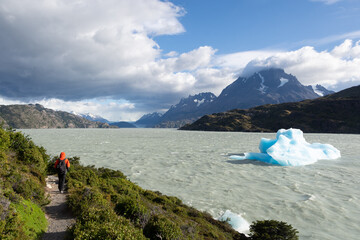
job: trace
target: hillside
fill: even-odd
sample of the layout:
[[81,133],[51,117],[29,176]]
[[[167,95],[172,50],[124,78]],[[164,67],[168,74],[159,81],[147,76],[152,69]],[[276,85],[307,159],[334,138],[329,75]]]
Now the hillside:
[[360,133],[360,86],[356,86],[337,93],[313,100],[307,100],[300,102],[277,104],[270,104],[248,109],[236,109],[226,112],[203,116],[202,118],[192,124],[179,128],[182,130],[222,131],[266,132],[274,132],[281,128],[299,128],[305,132],[320,133]]
[[18,129],[37,128],[108,128],[109,126],[107,123],[95,122],[85,119],[80,116],[62,111],[56,111],[49,109],[45,108],[41,105],[37,104],[31,104],[27,105],[0,105],[0,123],[3,122],[5,127],[10,127]]

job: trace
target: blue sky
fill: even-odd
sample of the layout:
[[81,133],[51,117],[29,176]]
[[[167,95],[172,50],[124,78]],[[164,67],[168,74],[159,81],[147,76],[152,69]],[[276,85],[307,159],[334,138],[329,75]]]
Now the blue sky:
[[327,43],[317,43],[316,40],[358,31],[360,27],[360,1],[354,0],[341,0],[331,4],[326,4],[328,1],[292,0],[235,0],[217,1],[195,0],[190,1],[180,0],[174,0],[173,3],[184,8],[186,13],[180,20],[187,32],[176,35],[162,36],[155,38],[163,51],[171,51],[186,52],[203,45],[208,45],[218,50],[218,54],[227,54],[235,52],[272,48],[278,48],[292,50],[299,48],[305,44],[310,43],[320,50],[331,48],[336,44],[340,43],[343,39]]
[[156,111],[164,112],[183,97],[202,92],[212,92],[217,95],[240,75],[265,67],[279,67],[296,76],[303,85],[319,84],[336,91],[360,84],[360,0],[354,0],[186,0],[163,1],[159,0],[25,0],[1,0],[0,5],[0,104],[12,104],[39,103],[51,109],[97,114],[113,121],[134,121],[144,114]]

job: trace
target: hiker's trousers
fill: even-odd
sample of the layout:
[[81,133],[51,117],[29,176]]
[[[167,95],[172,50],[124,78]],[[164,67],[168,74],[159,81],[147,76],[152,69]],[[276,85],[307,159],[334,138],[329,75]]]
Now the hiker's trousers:
[[65,186],[65,179],[66,173],[62,174],[58,173],[59,182],[58,185],[59,191],[64,191],[65,189],[64,190]]

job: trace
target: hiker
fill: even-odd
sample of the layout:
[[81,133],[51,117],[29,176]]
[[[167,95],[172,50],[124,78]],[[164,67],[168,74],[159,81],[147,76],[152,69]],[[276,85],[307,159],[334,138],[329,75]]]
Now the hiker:
[[60,193],[64,193],[65,177],[67,172],[70,167],[70,163],[69,160],[64,156],[66,156],[64,152],[61,152],[60,156],[61,157],[57,159],[55,163],[55,169],[57,169],[59,181],[58,182],[58,186]]

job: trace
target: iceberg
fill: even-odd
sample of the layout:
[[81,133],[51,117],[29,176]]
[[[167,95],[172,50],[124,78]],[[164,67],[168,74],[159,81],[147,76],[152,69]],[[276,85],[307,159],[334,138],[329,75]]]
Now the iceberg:
[[245,234],[249,233],[250,224],[240,215],[234,213],[229,210],[224,211],[226,212],[217,220],[224,221],[226,221],[231,225],[233,229],[241,233],[245,233]]
[[303,136],[303,132],[299,129],[281,129],[277,131],[276,139],[272,139],[262,138],[259,145],[260,153],[246,153],[242,156],[234,155],[230,156],[231,159],[240,160],[245,160],[245,159],[262,161],[266,163],[284,166],[299,166],[312,164],[321,159],[324,160],[329,160],[336,159],[341,157],[340,151],[333,146],[329,144],[313,143],[311,144],[306,141]]

